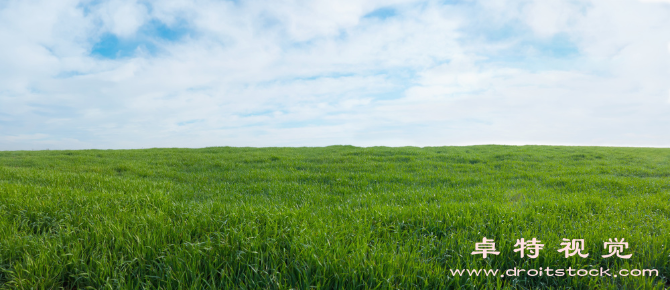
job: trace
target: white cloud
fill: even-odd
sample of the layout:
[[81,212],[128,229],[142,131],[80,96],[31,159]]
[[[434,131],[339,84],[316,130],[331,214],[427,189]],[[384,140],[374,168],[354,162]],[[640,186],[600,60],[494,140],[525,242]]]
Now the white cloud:
[[128,37],[133,35],[148,19],[146,8],[135,0],[109,0],[92,8],[103,23],[104,29],[120,37]]
[[[146,2],[111,0],[92,5],[73,1],[11,1],[0,10],[0,36],[10,44],[0,46],[0,149],[81,148],[196,147],[224,145],[262,146],[351,144],[360,145],[436,145],[488,143],[521,143],[667,146],[668,98],[670,9],[629,0],[612,5],[610,1],[489,1],[464,5],[411,1],[193,1],[171,0]],[[94,42],[108,32],[126,40],[145,36],[137,32],[152,20],[189,30],[183,38],[176,41],[143,40],[158,49],[112,60],[90,55]],[[384,19],[362,17],[384,6],[395,8],[396,14]],[[560,44],[552,42],[557,34],[574,47],[575,55],[562,56]]]
[[522,13],[525,21],[537,34],[543,37],[549,37],[570,28],[576,19],[583,17],[582,12],[587,7],[584,7],[585,3],[557,0],[534,0],[525,6]]

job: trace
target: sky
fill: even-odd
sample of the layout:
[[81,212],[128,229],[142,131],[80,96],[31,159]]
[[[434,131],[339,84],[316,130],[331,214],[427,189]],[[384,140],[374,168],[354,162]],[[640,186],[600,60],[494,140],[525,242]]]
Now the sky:
[[610,0],[452,0],[430,1],[398,0],[84,0],[0,0],[0,150],[109,149],[232,146],[324,146],[345,144],[359,146],[437,146],[491,144],[511,144],[670,147],[670,1]]

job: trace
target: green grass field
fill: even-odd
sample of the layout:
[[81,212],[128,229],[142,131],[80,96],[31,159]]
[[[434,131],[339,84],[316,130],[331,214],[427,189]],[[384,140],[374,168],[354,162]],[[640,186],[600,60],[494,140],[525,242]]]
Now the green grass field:
[[[538,289],[662,289],[670,286],[670,149],[530,146],[491,146],[404,148],[334,146],[322,148],[233,148],[0,152],[0,289],[447,289]],[[493,276],[451,275],[452,269],[517,269],[561,268],[590,269],[656,269],[659,274],[651,277]],[[535,259],[514,252],[516,240],[539,238],[545,246]],[[586,258],[575,256],[566,259],[559,251],[563,239],[584,239]],[[601,257],[609,253],[603,243],[611,238],[624,238],[630,245],[622,254],[632,254],[631,259]],[[471,255],[483,237],[494,239],[500,255]]]

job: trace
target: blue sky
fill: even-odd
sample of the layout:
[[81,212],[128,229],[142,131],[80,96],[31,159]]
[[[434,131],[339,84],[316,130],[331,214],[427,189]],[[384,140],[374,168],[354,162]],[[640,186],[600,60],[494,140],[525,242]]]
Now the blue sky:
[[280,1],[171,0],[153,1],[127,0],[72,0],[28,1],[0,0],[0,145],[0,150],[238,146],[323,146],[341,144],[364,146],[429,146],[487,144],[536,144],[670,147],[670,1],[553,0],[423,1],[404,0]]

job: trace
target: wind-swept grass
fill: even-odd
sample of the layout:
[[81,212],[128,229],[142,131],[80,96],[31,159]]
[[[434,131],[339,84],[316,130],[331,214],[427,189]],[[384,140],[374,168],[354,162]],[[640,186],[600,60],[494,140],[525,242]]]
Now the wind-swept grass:
[[[435,289],[480,288],[531,289],[664,289],[670,272],[670,149],[526,146],[492,146],[404,148],[333,146],[324,148],[233,148],[0,152],[0,289],[345,289]],[[548,277],[452,276],[449,270],[462,268],[513,269],[559,268],[596,269],[658,269],[659,277]],[[536,259],[521,258],[513,245],[520,238],[541,240],[545,247]],[[588,258],[565,257],[557,251],[563,238],[585,240]],[[625,238],[631,259],[601,257],[609,252],[602,245],[611,238]],[[484,236],[494,240],[501,255],[485,258],[471,253]]]

